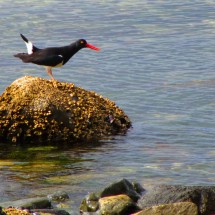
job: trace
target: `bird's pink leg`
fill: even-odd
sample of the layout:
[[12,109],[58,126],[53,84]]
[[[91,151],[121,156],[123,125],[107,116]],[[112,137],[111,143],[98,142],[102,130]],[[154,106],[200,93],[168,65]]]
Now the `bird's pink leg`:
[[55,80],[52,74],[52,70],[51,67],[46,67],[46,71],[51,78],[51,80]]

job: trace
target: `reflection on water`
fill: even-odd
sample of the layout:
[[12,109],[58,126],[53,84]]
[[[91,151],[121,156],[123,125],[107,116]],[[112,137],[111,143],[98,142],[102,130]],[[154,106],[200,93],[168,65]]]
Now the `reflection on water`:
[[4,144],[0,145],[0,174],[1,189],[0,190],[1,202],[12,200],[16,200],[28,197],[45,196],[60,190],[68,192],[72,197],[73,204],[77,207],[86,191],[81,184],[88,183],[92,180],[92,181],[97,177],[106,177],[101,174],[95,175],[95,170],[92,168],[95,161],[94,157],[84,157],[85,153],[90,154],[102,153],[102,149],[100,149],[101,143],[94,143],[93,145],[71,146],[66,145],[46,146],[38,146],[34,147],[26,146],[9,146]]
[[62,68],[53,70],[55,77],[60,81],[74,82],[78,86],[95,91],[112,100],[124,110],[133,123],[133,128],[124,136],[120,136],[105,140],[98,144],[93,143],[89,146],[51,146],[25,147],[0,145],[0,181],[2,185],[0,189],[1,201],[24,197],[42,196],[52,193],[56,190],[66,190],[74,201],[71,205],[77,208],[81,200],[86,193],[120,178],[135,179],[142,183],[201,184],[214,184],[215,178],[214,170],[215,160],[214,146],[215,132],[215,126],[213,118],[215,114],[215,96],[214,26],[214,16],[215,2],[210,0],[204,1],[196,0],[187,2],[183,1],[157,1],[135,0],[119,1],[111,0],[81,1],[67,1],[63,3],[57,0],[47,0],[42,2],[37,0],[5,1],[0,0],[0,29],[1,33],[0,54],[0,93],[17,78],[26,75],[30,75],[48,78],[42,67],[23,63],[14,58],[13,54],[25,51],[25,46],[18,33],[22,33],[39,47],[67,45],[79,38],[85,38],[88,42],[102,48],[99,53],[82,50],[66,65]]
[[14,177],[15,172],[17,175],[17,180],[28,180],[32,181],[36,180],[42,180],[47,177],[54,175],[55,177],[59,172],[59,176],[62,175],[68,174],[68,175],[80,173],[88,171],[88,166],[83,164],[86,162],[94,162],[94,158],[84,158],[85,153],[94,153],[98,151],[97,147],[102,144],[96,144],[89,146],[69,146],[63,145],[57,146],[37,146],[33,147],[27,146],[10,146],[0,145],[1,151],[0,156],[1,158],[0,163],[1,171],[7,171],[11,172],[11,175],[7,173],[7,177]]

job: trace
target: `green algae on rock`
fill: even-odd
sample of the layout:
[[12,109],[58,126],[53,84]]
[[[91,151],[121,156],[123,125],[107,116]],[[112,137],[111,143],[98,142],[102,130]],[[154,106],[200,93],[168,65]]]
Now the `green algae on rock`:
[[135,203],[131,198],[124,194],[119,195],[104,197],[99,199],[99,207],[100,213],[98,214],[109,214],[113,215],[114,214],[121,215],[130,214],[137,211],[137,207]]
[[18,143],[29,142],[37,143],[42,142],[49,142],[68,141],[72,142],[79,141],[84,141],[97,140],[105,136],[124,133],[131,127],[131,123],[127,115],[111,101],[94,92],[85,90],[70,83],[63,83],[55,81],[50,81],[36,77],[26,76],[16,80],[8,87],[6,89],[0,97],[0,140],[3,141],[14,142]]
[[137,206],[137,202],[141,195],[141,194],[144,190],[140,184],[136,183],[131,183],[127,180],[126,179],[122,179],[121,181],[115,182],[100,190],[96,192],[89,193],[82,201],[80,207],[81,214],[84,214],[89,212],[93,212],[97,214],[108,214],[112,215],[116,214],[123,215],[134,213],[140,210],[141,209]]

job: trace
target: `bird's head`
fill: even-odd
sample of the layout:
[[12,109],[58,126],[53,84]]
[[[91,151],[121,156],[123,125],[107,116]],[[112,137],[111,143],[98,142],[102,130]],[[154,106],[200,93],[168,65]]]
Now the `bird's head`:
[[101,49],[91,44],[87,43],[88,42],[84,39],[79,39],[76,43],[77,47],[81,48],[79,49],[84,48],[89,48],[97,51],[101,51],[99,50]]

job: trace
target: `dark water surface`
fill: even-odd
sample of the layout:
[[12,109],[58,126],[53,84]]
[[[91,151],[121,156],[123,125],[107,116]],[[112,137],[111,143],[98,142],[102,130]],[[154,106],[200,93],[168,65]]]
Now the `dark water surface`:
[[215,63],[214,59],[215,41],[215,2],[211,0],[196,0],[188,2],[167,0],[163,1],[130,0],[124,1],[99,0],[69,1],[49,0],[42,1],[34,0],[24,0],[6,1],[0,0],[0,69],[0,93],[16,79],[25,75],[38,76],[48,78],[44,68],[35,65],[25,64],[14,58],[13,54],[26,51],[25,45],[19,36],[21,32],[39,47],[66,45],[80,38],[85,38],[89,42],[101,48],[101,52],[95,52],[91,50],[82,50],[76,55],[62,68],[54,69],[54,77],[60,81],[73,82],[77,85],[87,89],[95,91],[112,100],[126,112],[133,122],[133,128],[124,136],[117,136],[89,146],[53,146],[23,147],[0,144],[0,202],[38,196],[44,196],[61,189],[69,192],[73,214],[78,214],[77,208],[84,195],[114,181],[124,177],[131,180],[135,179],[142,184],[156,183],[204,185],[214,185],[215,179],[215,124],[214,120],[215,110]]

